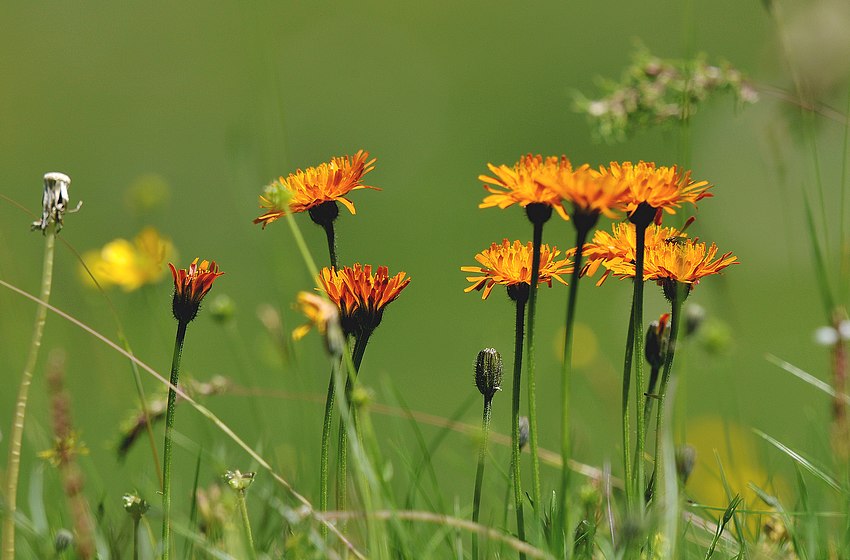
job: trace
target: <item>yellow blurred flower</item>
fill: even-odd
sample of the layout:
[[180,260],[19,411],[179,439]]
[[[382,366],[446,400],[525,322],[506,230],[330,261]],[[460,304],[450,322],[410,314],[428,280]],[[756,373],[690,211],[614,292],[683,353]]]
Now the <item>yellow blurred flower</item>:
[[91,276],[103,287],[119,286],[125,291],[133,291],[144,285],[158,282],[165,274],[165,262],[173,257],[175,252],[173,245],[169,239],[161,236],[155,228],[149,226],[143,229],[132,242],[121,238],[111,241],[98,250],[92,250],[85,253],[82,257],[88,272],[82,266],[80,273],[90,285],[94,285]]

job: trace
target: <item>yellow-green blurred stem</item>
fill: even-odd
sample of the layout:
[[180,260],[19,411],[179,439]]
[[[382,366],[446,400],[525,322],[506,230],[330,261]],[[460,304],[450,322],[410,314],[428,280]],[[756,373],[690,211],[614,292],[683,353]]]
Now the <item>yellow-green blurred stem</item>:
[[[15,531],[16,497],[19,476],[22,439],[29,391],[42,340],[47,311],[46,305],[38,305],[28,357],[23,373],[16,403],[14,419],[9,439],[10,439],[5,498],[5,514],[2,537],[2,560],[15,560]],[[47,303],[51,294],[55,240],[55,225],[50,225],[45,231],[45,245],[43,263],[42,281],[39,298],[42,302]]]

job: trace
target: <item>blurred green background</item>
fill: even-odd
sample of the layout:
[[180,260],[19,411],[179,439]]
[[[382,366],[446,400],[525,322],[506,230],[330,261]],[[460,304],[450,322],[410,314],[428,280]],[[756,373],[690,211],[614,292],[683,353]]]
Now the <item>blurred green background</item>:
[[[340,262],[384,264],[413,278],[411,285],[389,309],[365,356],[363,381],[392,403],[395,389],[413,409],[449,417],[474,391],[471,366],[479,348],[494,346],[512,363],[512,306],[500,289],[487,302],[462,290],[468,285],[459,269],[494,240],[530,239],[531,227],[521,210],[476,209],[485,194],[477,178],[488,162],[512,164],[523,153],[565,154],[577,163],[646,159],[662,164],[688,163],[697,178],[712,181],[716,197],[702,202],[692,234],[735,252],[742,264],[702,283],[688,300],[704,307],[725,344],[690,343],[680,356],[679,426],[714,421],[699,456],[713,465],[712,447],[724,447],[723,422],[760,429],[818,457],[828,452],[828,399],[764,360],[771,352],[827,380],[830,354],[813,343],[812,332],[826,321],[815,283],[802,203],[804,191],[816,202],[816,217],[828,240],[826,257],[837,288],[843,123],[817,116],[811,142],[802,141],[799,110],[775,91],[795,97],[788,59],[821,103],[846,106],[850,16],[845,2],[781,2],[784,25],[779,31],[760,1],[652,2],[295,2],[11,3],[0,9],[0,161],[2,194],[38,212],[44,172],[61,171],[72,176],[71,199],[85,201],[80,213],[68,216],[60,237],[80,253],[153,225],[174,241],[182,267],[196,256],[217,260],[225,272],[211,295],[227,294],[236,302],[235,328],[222,328],[204,312],[189,330],[182,374],[202,379],[223,374],[241,386],[324,394],[328,368],[316,335],[294,345],[287,363],[257,317],[257,307],[268,303],[282,312],[286,331],[303,321],[290,304],[311,282],[284,221],[256,227],[257,196],[272,178],[363,148],[378,159],[366,182],[384,190],[352,193],[358,213],[338,220]],[[50,438],[43,363],[51,349],[64,348],[76,422],[92,452],[85,460],[90,488],[111,507],[133,487],[150,488],[153,474],[146,445],[137,445],[123,465],[113,458],[120,424],[137,403],[130,368],[123,357],[53,314],[49,316],[28,417],[22,470],[25,482]],[[586,118],[573,110],[573,94],[599,95],[598,78],[618,79],[640,43],[660,57],[687,58],[701,52],[740,68],[762,90],[759,103],[741,109],[729,95],[708,101],[687,127],[644,131],[615,146],[593,142]],[[611,280],[601,287],[582,285],[579,350],[586,352],[576,371],[574,422],[575,458],[596,465],[610,460],[618,473],[620,375],[630,284]],[[230,395],[209,398],[207,404],[311,498],[316,496],[321,405],[301,400]],[[169,369],[175,324],[170,315],[170,279],[131,293],[109,290],[136,354],[164,374]],[[557,284],[541,293],[538,332],[540,445],[558,448],[558,351],[568,290]],[[17,295],[0,289],[0,431],[7,434],[36,306]],[[39,290],[43,238],[28,230],[32,218],[5,200],[0,203],[0,278],[34,294]],[[75,254],[59,244],[52,303],[115,340],[117,330],[102,295],[82,283]],[[192,441],[177,456],[177,467],[191,473],[199,444],[219,460],[204,466],[202,484],[226,468],[250,468],[249,459],[190,408],[178,410],[177,428]],[[437,456],[447,496],[470,493],[476,450],[469,437],[453,436]],[[401,485],[419,452],[405,421],[377,418],[386,454],[396,463]],[[152,210],[140,209],[127,194],[165,183],[168,195]],[[304,216],[296,216],[318,262],[326,261],[325,236]],[[567,249],[574,242],[571,225],[552,219],[543,240]],[[495,398],[494,430],[509,431],[509,394]],[[767,471],[787,469],[786,459],[764,448],[759,461]],[[660,292],[648,287],[647,319],[666,310]],[[821,216],[813,152],[819,165],[825,212]],[[478,423],[478,402],[462,418]],[[151,394],[158,384],[146,375],[145,388]]]

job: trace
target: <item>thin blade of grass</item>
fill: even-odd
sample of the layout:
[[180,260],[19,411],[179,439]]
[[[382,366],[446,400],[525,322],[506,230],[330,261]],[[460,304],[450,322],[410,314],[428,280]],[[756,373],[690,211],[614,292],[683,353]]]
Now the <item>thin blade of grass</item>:
[[817,478],[824,482],[836,491],[841,492],[845,491],[834,477],[815,465],[799,453],[793,450],[784,444],[763,432],[754,428],[753,432],[788,456],[804,469]]
[[829,284],[827,267],[823,255],[808,197],[804,195],[803,197],[809,238],[813,251],[815,275],[827,322],[831,320],[832,309],[835,309],[835,302]]
[[[705,555],[705,560],[709,560],[713,556],[718,542],[726,526],[736,515],[736,511],[742,500],[740,494],[736,494],[729,503],[718,525],[716,533]],[[743,548],[739,554],[739,555],[743,554]],[[737,521],[735,523],[737,526]]]
[[[715,448],[714,453],[716,462],[717,462],[721,478],[721,482],[727,499],[731,505],[735,498],[740,498],[740,494],[736,494],[733,498],[731,488],[729,485],[727,476],[718,452]],[[736,540],[740,546],[740,550],[746,550],[746,543],[743,532],[743,526],[738,517],[738,507],[741,503],[737,503],[732,511],[733,517],[733,523],[735,530]],[[723,531],[723,526],[719,525],[715,540],[719,538]],[[727,505],[727,511],[729,509]]]
[[805,371],[771,354],[766,354],[765,358],[770,362],[803,381],[834,398],[841,398],[846,404],[850,404],[850,395],[839,393],[831,386],[827,383],[819,379]]

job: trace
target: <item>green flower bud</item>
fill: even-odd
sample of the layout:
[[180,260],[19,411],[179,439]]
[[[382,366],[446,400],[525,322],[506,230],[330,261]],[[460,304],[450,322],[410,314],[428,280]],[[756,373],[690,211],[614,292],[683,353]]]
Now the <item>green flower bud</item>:
[[480,393],[488,400],[492,399],[497,390],[501,389],[503,363],[499,352],[492,348],[485,348],[479,352],[476,360],[475,371],[475,383]]

